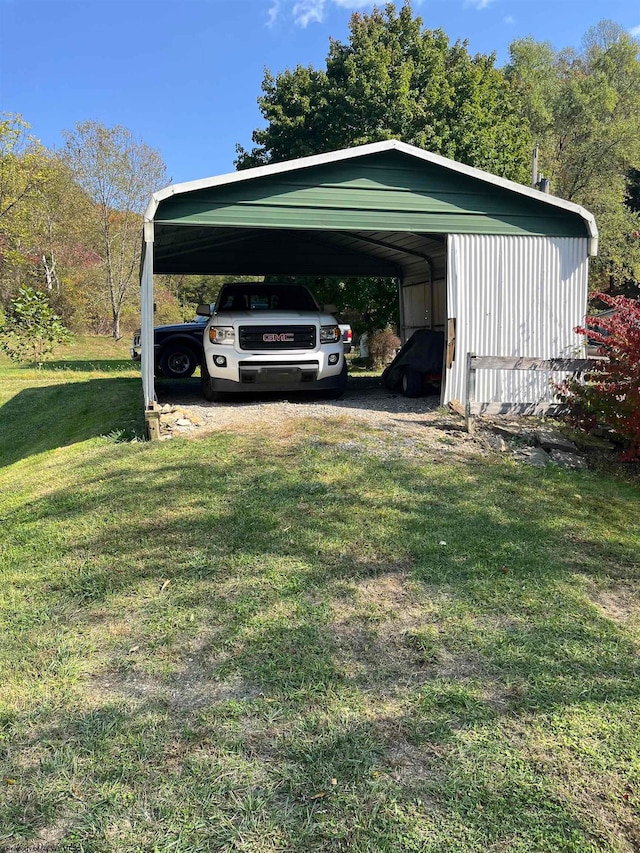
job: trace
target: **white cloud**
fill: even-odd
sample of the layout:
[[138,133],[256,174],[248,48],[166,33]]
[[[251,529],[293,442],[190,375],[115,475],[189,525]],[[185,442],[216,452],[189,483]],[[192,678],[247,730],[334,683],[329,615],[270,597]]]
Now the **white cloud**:
[[[373,7],[376,3],[380,4],[380,0],[272,0],[267,13],[266,27],[272,28],[278,20],[284,16],[291,17],[296,25],[305,28],[312,23],[321,23],[324,19],[327,6],[332,3],[339,8],[352,11]],[[414,0],[416,5],[420,6],[424,0]],[[482,0],[482,2],[490,2],[493,0]]]
[[514,25],[516,21],[515,22],[515,18],[511,15],[507,15],[504,19],[504,23],[508,25]]
[[293,7],[293,15],[295,23],[305,29],[309,24],[314,22],[319,23],[323,21],[325,0],[298,0]]
[[374,0],[332,0],[335,4],[343,8],[352,9],[359,9],[374,5]]
[[274,0],[272,5],[268,11],[268,20],[266,26],[270,28],[273,27],[278,18],[280,11],[280,7],[281,5],[280,0]]
[[634,27],[629,30],[630,34],[634,37],[640,37],[640,25],[639,25],[635,27]]
[[471,6],[477,10],[482,10],[488,7],[494,0],[466,0],[465,6]]

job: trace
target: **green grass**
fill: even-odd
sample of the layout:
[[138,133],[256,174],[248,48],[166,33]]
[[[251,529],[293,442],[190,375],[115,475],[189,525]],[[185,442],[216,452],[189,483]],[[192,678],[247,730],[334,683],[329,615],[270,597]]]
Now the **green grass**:
[[[35,372],[0,364],[0,845],[8,851],[356,851],[633,851],[640,845],[640,665],[638,484],[601,472],[536,469],[501,460],[447,458],[426,449],[403,459],[390,433],[340,422],[305,420],[250,434],[217,433],[194,441],[130,442],[140,432],[140,381],[119,350],[101,351],[101,344],[65,355],[58,369]],[[362,439],[365,453],[348,449]]]

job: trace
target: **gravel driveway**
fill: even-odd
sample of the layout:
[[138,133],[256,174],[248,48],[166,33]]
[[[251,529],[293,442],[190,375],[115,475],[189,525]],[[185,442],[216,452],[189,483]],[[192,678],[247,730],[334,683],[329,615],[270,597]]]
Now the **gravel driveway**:
[[207,403],[200,395],[198,379],[180,383],[161,381],[157,384],[158,401],[161,406],[160,428],[162,439],[230,430],[240,433],[274,430],[297,419],[338,420],[353,426],[360,424],[367,427],[357,438],[349,438],[345,445],[351,453],[372,453],[388,458],[392,456],[414,457],[426,455],[431,459],[455,456],[467,459],[471,456],[509,455],[516,461],[542,467],[552,463],[563,467],[582,468],[588,464],[572,442],[539,419],[499,417],[479,419],[473,436],[466,432],[462,417],[441,408],[439,396],[411,399],[387,392],[378,377],[350,375],[344,396],[338,401],[323,400],[310,394],[241,396],[224,403]]
[[281,395],[241,396],[228,402],[208,403],[200,396],[198,380],[180,383],[157,382],[158,401],[162,406],[162,431],[165,437],[187,433],[234,429],[245,431],[260,425],[278,424],[298,418],[345,419],[353,423],[362,423],[386,432],[393,431],[418,438],[427,443],[434,441],[442,442],[444,432],[466,445],[470,437],[462,430],[462,419],[441,411],[439,396],[411,399],[390,393],[383,387],[379,378],[350,376],[344,397],[336,401],[323,400],[314,395]]

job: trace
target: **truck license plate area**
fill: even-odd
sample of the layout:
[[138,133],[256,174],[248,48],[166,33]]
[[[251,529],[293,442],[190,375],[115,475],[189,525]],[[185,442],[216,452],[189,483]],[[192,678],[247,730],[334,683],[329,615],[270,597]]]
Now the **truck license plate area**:
[[313,382],[317,379],[317,367],[308,368],[296,366],[278,366],[264,366],[240,368],[240,379],[242,384],[259,385],[271,385],[288,384],[292,385]]

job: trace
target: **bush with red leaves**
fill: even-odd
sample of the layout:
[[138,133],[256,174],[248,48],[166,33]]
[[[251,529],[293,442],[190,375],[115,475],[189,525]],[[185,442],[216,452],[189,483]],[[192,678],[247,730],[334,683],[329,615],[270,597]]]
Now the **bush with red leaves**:
[[589,430],[597,426],[606,426],[621,440],[625,447],[620,458],[625,461],[640,460],[640,300],[598,294],[598,298],[615,310],[611,317],[587,316],[584,327],[577,327],[576,332],[586,335],[598,345],[598,355],[608,357],[591,371],[584,384],[576,380],[568,380],[556,386],[559,396],[569,407],[569,420],[573,425]]

